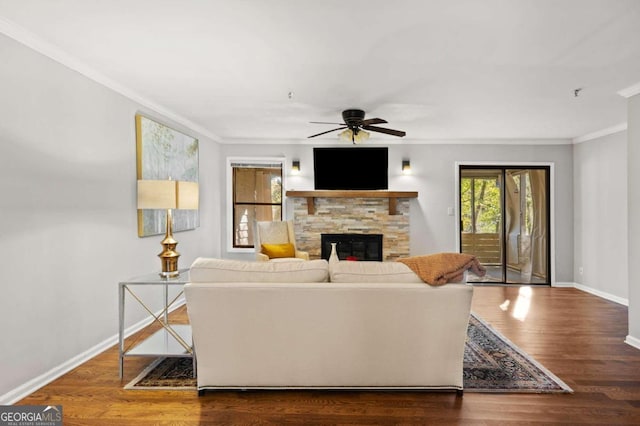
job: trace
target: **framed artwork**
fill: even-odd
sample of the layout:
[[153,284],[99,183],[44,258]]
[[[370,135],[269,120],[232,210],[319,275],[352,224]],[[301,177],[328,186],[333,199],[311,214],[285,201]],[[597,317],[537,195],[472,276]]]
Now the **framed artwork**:
[[[140,114],[136,114],[137,179],[148,179],[159,180],[168,179],[194,182],[198,182],[199,170],[199,144],[197,139],[169,127]],[[164,234],[166,229],[166,210],[138,210],[138,237]],[[196,228],[199,224],[199,210],[173,210],[173,231],[177,232]]]

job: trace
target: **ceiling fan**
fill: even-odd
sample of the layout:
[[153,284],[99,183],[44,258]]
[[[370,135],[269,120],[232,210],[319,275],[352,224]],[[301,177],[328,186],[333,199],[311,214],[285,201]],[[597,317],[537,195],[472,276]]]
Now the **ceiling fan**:
[[317,124],[334,124],[342,126],[340,127],[309,136],[307,138],[312,138],[335,131],[345,130],[338,135],[343,139],[349,140],[355,144],[368,139],[369,135],[365,130],[387,134],[399,137],[404,137],[407,132],[375,126],[372,125],[387,123],[385,119],[377,118],[365,119],[365,111],[358,109],[347,109],[342,112],[343,123],[311,122]]

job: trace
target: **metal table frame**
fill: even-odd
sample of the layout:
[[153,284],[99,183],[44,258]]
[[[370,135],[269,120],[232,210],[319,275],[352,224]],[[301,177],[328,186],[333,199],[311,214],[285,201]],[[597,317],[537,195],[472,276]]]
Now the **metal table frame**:
[[[189,269],[182,269],[179,276],[174,278],[165,278],[156,273],[133,278],[119,283],[119,378],[123,379],[124,365],[124,358],[130,356],[169,357],[193,357],[194,377],[196,372],[196,361],[192,341],[190,324],[170,324],[168,316],[170,307],[183,295],[183,289],[169,302],[169,286],[184,286],[189,280]],[[160,324],[162,328],[149,337],[129,348],[124,348],[125,308],[126,297],[127,293],[146,310],[152,321]],[[161,286],[163,291],[164,308],[158,313],[153,312],[141,297],[134,292],[132,288],[136,286]]]

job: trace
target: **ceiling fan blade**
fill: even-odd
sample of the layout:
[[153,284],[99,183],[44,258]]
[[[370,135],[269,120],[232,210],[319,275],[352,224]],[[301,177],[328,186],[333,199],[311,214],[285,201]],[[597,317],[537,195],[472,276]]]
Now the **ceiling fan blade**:
[[311,121],[308,123],[319,124],[328,124],[341,125],[346,126],[346,123],[342,123],[328,122],[323,122]]
[[310,138],[316,137],[318,136],[335,131],[345,129],[348,127],[344,126],[346,127],[341,127],[333,129],[316,134],[307,137]]
[[362,126],[362,128],[368,130],[387,134],[400,137],[404,137],[406,134],[406,132],[397,130],[383,128],[375,126],[370,126],[366,125],[368,126]]
[[369,119],[363,120],[361,124],[362,126],[374,124],[382,124],[387,123],[387,121],[383,119],[379,118],[373,118]]

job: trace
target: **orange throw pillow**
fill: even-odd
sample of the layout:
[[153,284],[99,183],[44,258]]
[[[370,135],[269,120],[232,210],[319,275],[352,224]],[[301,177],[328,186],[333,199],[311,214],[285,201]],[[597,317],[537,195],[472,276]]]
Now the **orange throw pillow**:
[[295,257],[295,249],[292,243],[286,243],[282,244],[261,244],[261,252],[266,255],[270,258],[284,258]]

